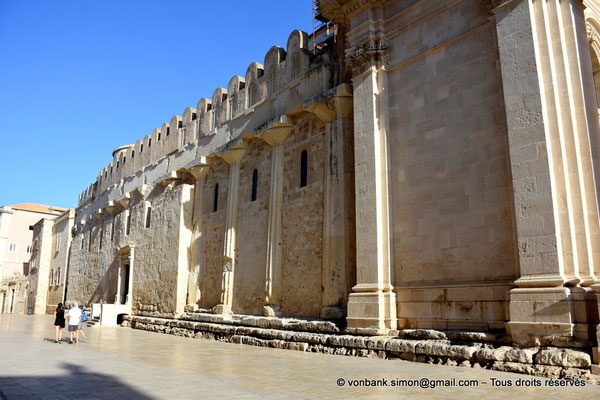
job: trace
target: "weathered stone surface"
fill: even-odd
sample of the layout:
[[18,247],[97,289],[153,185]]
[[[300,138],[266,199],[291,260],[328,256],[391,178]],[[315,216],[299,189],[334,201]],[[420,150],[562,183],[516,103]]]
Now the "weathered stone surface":
[[385,350],[395,355],[407,353],[408,354],[414,354],[416,345],[420,342],[417,341],[400,339],[392,339],[387,341],[385,345]]
[[377,350],[385,350],[386,344],[387,342],[393,338],[394,337],[388,336],[377,336],[373,337],[368,337],[365,341],[365,343],[368,349]]
[[439,331],[427,329],[406,329],[400,331],[398,335],[399,337],[409,339],[437,340],[443,340],[447,339],[446,333]]
[[497,348],[492,348],[488,347],[478,350],[475,356],[478,361],[501,361],[523,363],[529,364],[533,363],[533,356],[540,350],[537,348],[523,349],[506,346],[504,346]]
[[576,367],[589,368],[591,365],[591,358],[589,354],[579,351],[567,349],[557,349],[553,348],[551,349],[544,349],[539,351],[535,358],[536,365],[537,364],[570,367]]
[[477,342],[493,343],[499,341],[503,335],[495,334],[496,333],[478,332],[454,331],[446,332],[447,338],[452,341]]

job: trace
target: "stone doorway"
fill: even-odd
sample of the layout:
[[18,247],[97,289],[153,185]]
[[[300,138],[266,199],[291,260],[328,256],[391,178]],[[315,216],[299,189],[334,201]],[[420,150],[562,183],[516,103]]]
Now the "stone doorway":
[[129,292],[130,269],[130,264],[126,264],[120,268],[120,272],[121,276],[119,280],[121,285],[119,292],[121,295],[119,304],[127,304]]
[[117,276],[117,292],[115,298],[115,304],[126,305],[130,305],[132,300],[132,277],[134,253],[134,246],[126,246],[118,250],[118,256],[119,264]]

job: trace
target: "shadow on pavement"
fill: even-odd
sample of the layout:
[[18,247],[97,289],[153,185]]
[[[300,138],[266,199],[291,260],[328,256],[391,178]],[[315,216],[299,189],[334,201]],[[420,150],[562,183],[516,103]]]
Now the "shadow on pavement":
[[62,364],[66,374],[54,376],[32,376],[0,377],[0,400],[23,399],[120,399],[152,399],[150,397],[120,381],[113,376],[103,374],[86,372],[85,368],[67,362]]

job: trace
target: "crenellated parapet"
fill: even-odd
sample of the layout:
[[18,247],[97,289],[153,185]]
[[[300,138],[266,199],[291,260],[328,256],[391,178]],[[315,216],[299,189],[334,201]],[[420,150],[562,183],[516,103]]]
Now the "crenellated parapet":
[[243,77],[238,75],[232,77],[226,87],[218,87],[209,98],[201,98],[195,107],[187,107],[181,116],[175,115],[169,121],[134,143],[114,149],[112,162],[102,169],[95,182],[80,195],[78,206],[80,213],[85,209],[103,207],[103,203],[117,200],[121,196],[143,185],[150,185],[161,176],[165,176],[193,159],[214,154],[233,140],[251,136],[257,128],[274,117],[304,109],[306,105],[337,85],[329,64],[332,57],[314,57],[308,49],[309,42],[307,33],[297,30],[291,33],[287,42],[287,50],[275,45],[266,54],[262,64],[255,62],[250,63]]

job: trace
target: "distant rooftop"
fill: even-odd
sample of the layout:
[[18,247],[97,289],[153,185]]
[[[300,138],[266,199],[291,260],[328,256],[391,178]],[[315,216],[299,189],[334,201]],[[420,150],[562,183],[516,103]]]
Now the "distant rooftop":
[[54,215],[59,215],[68,210],[60,207],[56,207],[45,205],[30,203],[22,203],[20,204],[9,205],[12,209],[40,213]]

